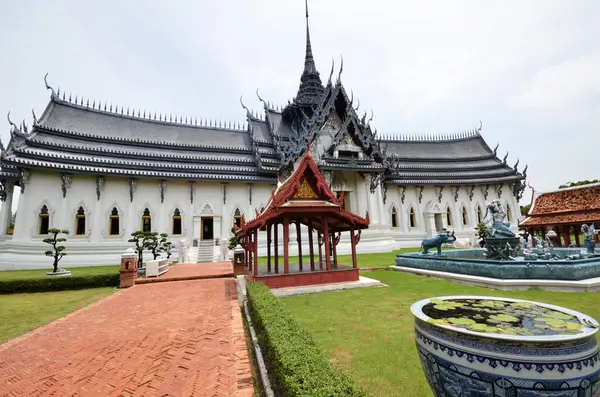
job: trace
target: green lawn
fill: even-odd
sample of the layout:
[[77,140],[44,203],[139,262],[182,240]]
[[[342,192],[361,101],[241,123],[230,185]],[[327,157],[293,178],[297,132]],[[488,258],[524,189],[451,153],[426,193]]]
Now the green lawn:
[[[361,254],[357,254],[357,260],[359,268],[366,268],[396,265],[395,260],[396,255],[402,253],[419,251],[421,249],[417,247],[418,248],[406,248],[383,253]],[[338,255],[338,264],[352,266],[352,260],[351,255]],[[266,266],[267,261],[267,257],[258,257],[259,266]],[[289,263],[298,263],[298,256],[289,256]],[[303,263],[306,264],[310,263],[308,256],[303,256]],[[283,256],[279,255],[279,265],[283,266]],[[316,259],[318,261],[318,251],[315,251]],[[274,264],[274,260],[272,257],[272,264]]]
[[22,294],[0,295],[0,343],[25,333],[33,329],[50,322],[96,301],[115,292],[114,288],[96,288],[84,290],[55,292],[28,294]]
[[[45,277],[46,272],[53,271],[51,267],[49,269],[17,270],[0,271],[0,280],[27,279]],[[111,274],[118,273],[120,266],[118,265],[113,265],[109,266],[100,266],[84,267],[66,268],[71,271],[73,276],[83,276],[105,274]]]
[[411,304],[421,299],[436,296],[460,294],[470,294],[521,298],[565,306],[600,319],[599,293],[569,293],[545,291],[499,291],[465,285],[387,270],[370,272],[368,277],[380,280],[389,287],[359,289],[336,292],[329,292],[282,299],[301,324],[311,332],[317,342],[333,361],[346,369],[375,396],[432,396],[422,371],[413,338],[413,319],[409,309]]

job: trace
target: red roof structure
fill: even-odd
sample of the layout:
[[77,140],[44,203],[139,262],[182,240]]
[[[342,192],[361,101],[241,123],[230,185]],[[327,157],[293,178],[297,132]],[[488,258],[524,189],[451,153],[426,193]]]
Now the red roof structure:
[[529,229],[529,233],[533,234],[537,230],[541,229],[544,236],[547,229],[553,229],[558,234],[563,234],[565,241],[565,245],[570,245],[571,228],[576,238],[576,246],[580,245],[578,235],[582,224],[600,224],[600,184],[591,184],[570,188],[540,194],[532,200],[531,207],[526,218],[521,221],[518,226]]
[[[338,197],[330,190],[308,150],[301,159],[294,173],[286,180],[274,189],[270,200],[261,213],[257,213],[256,218],[248,222],[242,217],[240,228],[236,228],[235,233],[245,251],[244,267],[252,281],[263,281],[273,288],[284,286],[316,284],[324,282],[358,281],[358,269],[356,261],[356,245],[360,241],[360,231],[369,227],[369,212],[363,218],[343,208],[344,196]],[[350,232],[352,255],[352,267],[338,266],[336,247],[339,243],[342,232]],[[259,269],[257,259],[258,231],[267,229],[267,270]],[[298,264],[290,267],[288,251],[290,222],[295,224],[298,238]],[[308,245],[310,261],[310,269],[306,268],[302,262],[302,240],[301,225],[308,227]],[[283,271],[284,281],[272,277],[279,276],[278,231],[279,224],[283,225],[283,255],[284,267]],[[313,238],[316,231],[319,259],[316,267],[313,243]],[[271,268],[271,259],[272,231],[274,231],[274,272]],[[323,261],[323,245],[325,249],[325,261]]]

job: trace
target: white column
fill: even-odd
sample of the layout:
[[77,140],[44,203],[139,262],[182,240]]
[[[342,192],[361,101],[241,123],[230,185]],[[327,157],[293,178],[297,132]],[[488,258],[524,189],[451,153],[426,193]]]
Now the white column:
[[1,204],[0,215],[0,235],[7,235],[8,228],[10,223],[11,213],[13,198],[13,194],[14,188],[13,190],[14,182],[7,181],[5,186],[6,190],[6,197],[5,201]]
[[367,207],[369,212],[370,218],[370,222],[372,225],[380,223],[378,221],[378,214],[375,207],[374,202],[374,196],[370,191],[371,176],[370,175],[365,178],[365,184],[364,182],[367,201]]
[[[368,202],[364,199],[361,199],[361,197],[366,198],[367,194],[365,191],[365,187],[366,185],[364,181],[359,180],[359,178],[357,175],[355,195],[356,205],[354,209],[353,207],[353,212],[359,216],[364,217],[365,213],[368,208],[366,204]],[[365,176],[365,180],[367,179]]]
[[381,184],[379,184],[376,189],[375,194],[375,202],[376,210],[378,214],[379,223],[382,224],[388,224],[389,222],[389,217],[386,216],[385,205],[383,201],[383,196]]
[[[87,223],[89,222],[91,226],[90,235],[90,243],[97,243],[101,241],[101,232],[104,228],[102,222],[105,221],[106,227],[106,234],[109,235],[110,233],[110,227],[109,223],[108,218],[103,210],[99,199],[98,201],[97,196],[92,207],[92,213],[89,215],[86,214],[86,228],[89,227]],[[102,191],[100,194],[101,200],[103,199]]]

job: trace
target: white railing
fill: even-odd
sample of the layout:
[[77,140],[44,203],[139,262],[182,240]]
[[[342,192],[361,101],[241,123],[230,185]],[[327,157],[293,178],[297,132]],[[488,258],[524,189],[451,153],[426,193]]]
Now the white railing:
[[155,277],[159,276],[163,274],[169,270],[169,263],[168,259],[159,259],[155,260],[149,261],[146,264],[146,277]]

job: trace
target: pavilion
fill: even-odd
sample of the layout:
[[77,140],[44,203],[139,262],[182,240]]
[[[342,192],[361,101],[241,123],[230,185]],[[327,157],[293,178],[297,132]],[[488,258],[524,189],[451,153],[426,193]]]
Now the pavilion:
[[600,184],[590,184],[543,193],[532,198],[531,207],[526,217],[519,223],[519,227],[527,230],[530,235],[541,233],[543,239],[549,230],[555,230],[559,242],[562,236],[565,246],[570,246],[572,233],[574,235],[576,247],[580,247],[580,231],[583,224],[593,224],[597,227],[600,226]]
[[[358,281],[359,277],[356,254],[356,246],[360,240],[361,231],[369,226],[368,210],[364,219],[344,209],[344,192],[339,197],[334,194],[320,172],[308,149],[302,157],[292,175],[273,189],[270,200],[261,213],[257,213],[254,220],[247,222],[242,216],[241,227],[235,227],[235,233],[244,249],[244,267],[248,281],[260,281],[273,288],[341,282]],[[352,267],[338,264],[337,247],[343,232],[350,232]],[[267,238],[267,267],[258,267],[258,230],[266,230]],[[291,223],[295,223],[298,248],[298,263],[289,264],[289,228]],[[307,226],[309,263],[304,264],[302,256],[304,251],[301,225]],[[283,225],[283,270],[279,265],[279,246],[278,225]],[[318,247],[318,262],[315,257],[314,237],[315,233]],[[270,255],[273,246],[275,255]]]

